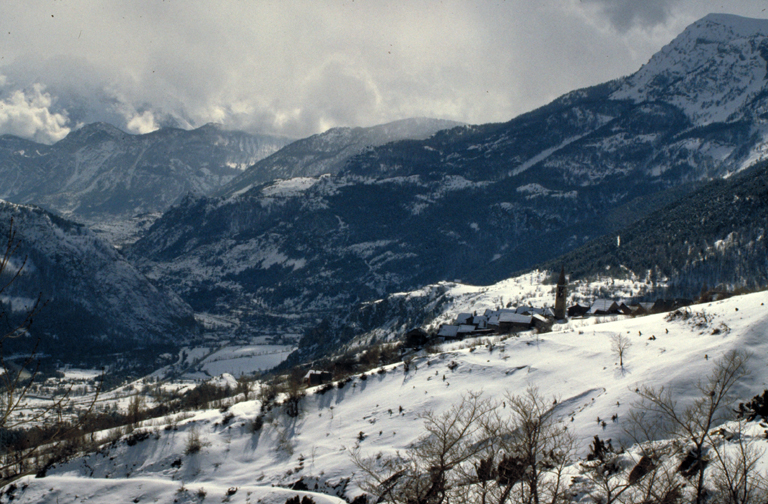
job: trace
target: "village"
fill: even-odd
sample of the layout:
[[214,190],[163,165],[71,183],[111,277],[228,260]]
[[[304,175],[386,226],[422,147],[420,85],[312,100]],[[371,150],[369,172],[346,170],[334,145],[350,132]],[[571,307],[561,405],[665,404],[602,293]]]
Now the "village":
[[405,334],[405,346],[411,348],[422,345],[435,337],[443,341],[456,341],[471,337],[479,337],[500,334],[513,334],[529,331],[540,333],[550,332],[555,323],[562,323],[572,319],[582,319],[595,317],[624,316],[633,317],[673,311],[700,302],[708,302],[728,297],[732,294],[721,286],[711,290],[704,286],[699,297],[695,300],[686,298],[658,299],[652,302],[646,301],[633,301],[598,298],[587,304],[576,303],[566,307],[567,287],[564,269],[562,269],[557,283],[554,307],[537,307],[529,305],[513,306],[511,302],[506,306],[495,309],[486,309],[481,313],[460,312],[450,323],[440,325],[438,329],[430,334],[422,328],[413,328]]
[[[551,307],[540,308],[531,306],[510,307],[494,310],[486,309],[482,314],[472,313],[459,313],[452,323],[441,325],[436,335],[446,341],[497,334],[509,334],[532,330],[542,333],[549,332],[556,322],[574,318],[600,317],[617,315],[640,316],[655,313],[667,312],[693,304],[694,300],[684,299],[658,300],[654,302],[641,302],[630,304],[609,299],[597,299],[587,306],[578,303],[567,308],[567,316],[559,318]],[[411,332],[421,330],[415,329],[407,334],[412,336]]]

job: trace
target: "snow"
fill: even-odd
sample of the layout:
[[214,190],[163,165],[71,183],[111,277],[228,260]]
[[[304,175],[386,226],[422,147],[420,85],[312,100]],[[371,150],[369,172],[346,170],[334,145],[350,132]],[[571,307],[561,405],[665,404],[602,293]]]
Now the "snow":
[[20,296],[0,296],[0,303],[9,308],[11,312],[18,312],[22,313],[29,312],[39,300],[36,299]]
[[[79,502],[79,498],[94,502],[128,502],[139,496],[146,502],[170,502],[183,495],[177,490],[183,485],[192,494],[202,487],[216,500],[223,497],[227,489],[238,487],[230,502],[275,501],[297,494],[270,485],[288,486],[302,477],[319,483],[321,490],[330,486],[343,487],[345,478],[353,478],[346,487],[347,498],[358,494],[350,450],[359,449],[364,455],[392,455],[405,449],[423,433],[420,415],[429,410],[442,411],[469,391],[482,391],[486,397],[501,398],[505,392],[517,393],[534,384],[546,397],[559,397],[557,411],[579,437],[582,454],[594,435],[613,439],[616,446],[624,437],[622,423],[635,399],[634,389],[640,385],[669,387],[683,403],[695,396],[697,380],[711,373],[716,359],[733,349],[747,349],[756,356],[765,355],[768,345],[764,335],[768,318],[766,291],[689,308],[688,319],[663,314],[597,323],[588,319],[579,326],[562,324],[558,332],[501,340],[497,337],[445,344],[442,353],[415,357],[407,374],[401,365],[392,365],[321,395],[311,389],[301,403],[301,415],[293,420],[276,410],[266,416],[261,432],[251,433],[247,425],[259,412],[258,400],[239,402],[224,412],[217,409],[195,412],[166,428],[154,420],[139,428],[154,434],[133,446],[120,442],[100,454],[94,454],[51,469],[45,479],[23,478],[18,484],[28,486],[14,502]],[[768,370],[753,358],[751,375],[736,387],[739,398],[750,398],[768,386]],[[624,357],[625,367],[621,369],[611,348],[611,336],[625,334],[633,343]],[[184,455],[186,441],[194,428],[200,435],[204,445],[198,454]],[[312,495],[319,502],[338,502],[335,498]],[[595,418],[609,419],[615,414],[619,416],[602,427]],[[181,467],[172,467],[174,460],[181,460]]]
[[212,376],[230,373],[236,376],[243,374],[251,374],[255,371],[266,371],[276,366],[288,357],[295,347],[286,345],[249,345],[233,347],[228,346],[205,357],[201,362],[199,369]]
[[102,373],[102,371],[94,369],[89,369],[71,368],[67,367],[58,371],[62,371],[66,379],[75,380],[93,380],[98,378]]
[[[561,144],[545,150],[529,159],[509,172],[509,176],[515,176],[520,174],[542,161],[548,158],[558,151],[578,140],[584,137],[591,132],[565,139]],[[601,115],[600,120],[607,122],[608,118]]]
[[378,249],[388,246],[394,242],[391,240],[379,240],[377,241],[362,242],[348,246],[348,250],[353,253],[358,255],[363,258],[368,258],[374,255]]
[[526,198],[529,199],[535,198],[541,196],[546,196],[558,198],[575,198],[579,195],[577,191],[570,191],[566,192],[560,191],[553,191],[537,183],[528,183],[530,184],[523,185],[516,188],[516,191],[520,193],[527,194]]
[[666,101],[681,108],[696,125],[703,125],[734,120],[741,114],[750,113],[748,104],[752,98],[758,96],[765,87],[766,67],[760,51],[756,49],[768,35],[768,21],[721,14],[707,16],[692,25],[655,55],[638,72],[626,79],[610,98],[619,100],[628,99],[638,103],[658,99],[660,92]]
[[319,181],[321,177],[299,177],[285,180],[278,180],[272,184],[266,187],[262,190],[262,194],[267,197],[285,197],[294,196],[309,189]]
[[87,497],[78,485],[81,479],[71,476],[57,476],[45,478],[50,486],[33,486],[23,493],[23,497],[15,502],[54,503],[63,504],[87,501],[94,504],[108,504],[138,502],[173,503],[197,503],[202,501],[198,493],[202,490],[205,495],[205,499],[211,502],[248,503],[257,501],[263,504],[282,504],[288,499],[297,495],[302,496],[311,495],[318,504],[339,504],[345,502],[338,498],[306,492],[252,485],[237,487],[235,493],[231,494],[233,488],[210,483],[191,486],[179,481],[164,480],[152,478],[132,478],[102,479],[94,480]]
[[768,36],[768,21],[763,19],[749,18],[731,14],[713,13],[702,18],[701,22],[707,22],[721,25],[735,35],[742,38],[760,35]]

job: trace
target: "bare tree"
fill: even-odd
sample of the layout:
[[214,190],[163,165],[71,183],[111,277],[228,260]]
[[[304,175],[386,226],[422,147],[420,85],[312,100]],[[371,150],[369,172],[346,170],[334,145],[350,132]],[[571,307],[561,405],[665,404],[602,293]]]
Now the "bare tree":
[[128,407],[128,416],[131,426],[135,426],[141,421],[143,412],[145,406],[143,397],[137,393],[132,396],[131,397]]
[[622,370],[624,369],[623,358],[632,344],[631,340],[623,334],[619,333],[611,336],[611,348],[614,354],[616,354],[620,362],[620,366]]
[[759,470],[759,463],[765,452],[763,448],[758,447],[754,440],[749,438],[743,431],[743,421],[738,421],[736,432],[730,432],[724,429],[717,429],[709,437],[708,441],[715,455],[711,457],[714,467],[712,478],[716,492],[715,503],[739,504],[764,503],[768,498],[768,482],[763,474]]
[[480,394],[471,393],[443,414],[429,412],[422,415],[426,432],[406,453],[381,460],[374,458],[364,458],[358,450],[352,453],[352,459],[365,476],[360,488],[384,501],[399,504],[410,504],[417,503],[440,504],[447,501],[467,482],[463,479],[467,471],[457,471],[460,466],[471,463],[473,459],[483,448],[482,437],[484,424],[481,420],[495,407],[489,400],[480,398]]
[[353,452],[353,459],[364,475],[363,489],[380,500],[400,504],[426,503],[437,504],[446,502],[459,503],[504,504],[511,501],[532,504],[560,502],[565,496],[564,470],[572,461],[574,438],[556,416],[556,402],[544,400],[536,388],[531,388],[519,396],[507,394],[503,404],[482,399],[479,394],[470,394],[443,414],[428,413],[424,415],[426,434],[405,453],[385,459],[363,458],[359,452]]
[[598,494],[598,501],[604,504],[612,504],[624,494],[631,486],[628,480],[626,471],[619,456],[614,450],[609,440],[607,444],[596,435],[586,460],[580,463],[582,473],[591,484],[593,488],[590,489],[593,496]]
[[747,374],[748,354],[738,351],[731,351],[715,362],[715,367],[707,378],[699,382],[697,387],[701,395],[688,406],[680,407],[669,389],[662,386],[657,388],[643,386],[637,392],[641,399],[638,408],[663,423],[662,429],[669,434],[682,436],[693,446],[686,456],[686,467],[683,471],[695,478],[695,503],[700,504],[704,501],[704,477],[706,462],[705,452],[710,440],[710,430],[725,419],[723,414],[732,402],[730,393],[735,384]]
[[677,501],[686,482],[682,478],[677,471],[677,466],[669,463],[680,453],[679,443],[672,441],[661,442],[653,441],[664,437],[668,432],[664,419],[643,409],[632,409],[624,421],[624,431],[635,444],[638,450],[638,456],[633,457],[634,463],[627,472],[617,474],[614,483],[614,495],[617,500],[629,504],[644,502],[673,503]]
[[536,387],[529,387],[524,394],[516,395],[506,394],[506,401],[511,410],[512,416],[506,428],[511,443],[506,447],[507,457],[500,467],[516,467],[511,471],[507,470],[508,483],[514,485],[516,479],[521,483],[521,502],[537,504],[543,501],[553,503],[558,502],[564,491],[563,471],[572,461],[575,439],[573,435],[561,421],[556,412],[557,400],[546,401]]

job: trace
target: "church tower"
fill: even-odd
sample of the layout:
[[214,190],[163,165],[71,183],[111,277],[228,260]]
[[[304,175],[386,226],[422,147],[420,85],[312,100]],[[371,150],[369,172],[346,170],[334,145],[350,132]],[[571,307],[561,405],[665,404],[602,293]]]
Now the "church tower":
[[556,288],[556,296],[554,313],[557,320],[562,320],[566,318],[566,305],[567,289],[565,275],[563,265]]

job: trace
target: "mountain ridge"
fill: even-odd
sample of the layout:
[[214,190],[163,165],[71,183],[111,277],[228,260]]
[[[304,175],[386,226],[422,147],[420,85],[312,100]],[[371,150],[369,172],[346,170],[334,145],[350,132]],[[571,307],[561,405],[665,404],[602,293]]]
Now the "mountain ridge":
[[411,118],[369,127],[339,127],[296,141],[250,167],[232,181],[213,193],[212,196],[229,196],[242,193],[254,186],[271,180],[298,177],[316,177],[326,173],[335,174],[342,170],[348,159],[368,148],[394,141],[429,137],[440,130],[456,127],[462,124],[454,121],[426,118]]
[[67,137],[49,146],[5,135],[0,138],[0,174],[5,182],[0,187],[0,197],[20,203],[33,203],[73,218],[88,222],[99,222],[129,218],[140,213],[163,211],[188,192],[208,193],[240,173],[242,169],[286,144],[288,140],[280,137],[260,136],[208,126],[189,131],[176,128],[163,128],[148,134],[132,135],[106,123],[92,123],[72,131]]

